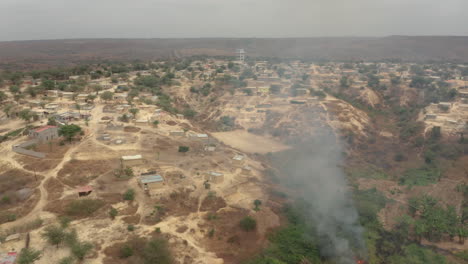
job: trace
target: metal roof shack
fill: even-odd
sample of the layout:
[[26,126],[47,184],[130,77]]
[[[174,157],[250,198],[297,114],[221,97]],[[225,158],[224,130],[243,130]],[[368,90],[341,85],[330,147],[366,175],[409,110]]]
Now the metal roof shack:
[[158,182],[163,182],[164,180],[162,176],[158,175],[145,175],[140,177],[140,182],[143,184],[153,183]]
[[122,156],[122,160],[126,161],[131,160],[137,160],[142,159],[142,155],[131,155],[127,156]]
[[93,190],[93,187],[89,185],[85,185],[87,186],[83,186],[79,187],[76,189],[80,197],[81,196],[86,196],[90,194]]
[[39,133],[47,130],[52,128],[56,128],[56,126],[46,125],[48,126],[45,126],[35,129],[34,132]]

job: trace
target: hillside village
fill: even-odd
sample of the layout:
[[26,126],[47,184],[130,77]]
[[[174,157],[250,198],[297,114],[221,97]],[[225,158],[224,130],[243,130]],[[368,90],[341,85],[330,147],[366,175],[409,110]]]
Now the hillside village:
[[[286,224],[281,207],[291,200],[294,193],[276,182],[271,172],[275,169],[270,158],[297,145],[328,127],[343,142],[347,175],[352,185],[362,192],[373,190],[389,201],[378,209],[378,218],[387,232],[398,225],[397,217],[405,214],[413,197],[430,193],[445,206],[453,206],[460,219],[466,217],[468,168],[466,136],[468,132],[468,66],[450,63],[420,64],[389,62],[312,62],[249,58],[245,61],[221,57],[196,57],[180,60],[91,65],[31,72],[4,72],[0,74],[0,142],[0,262],[17,258],[25,244],[41,252],[41,258],[34,263],[56,263],[76,253],[65,242],[54,245],[43,234],[49,228],[63,224],[65,230],[75,230],[81,242],[72,245],[92,245],[76,258],[83,263],[135,263],[135,256],[122,257],[122,247],[138,238],[160,236],[166,238],[176,263],[238,263],[260,252],[268,243],[267,234]],[[449,239],[420,238],[419,243],[450,252],[449,257],[462,263],[454,254],[468,250],[465,220],[461,220],[460,242],[451,234]],[[438,160],[446,175],[437,179],[428,174],[427,184],[408,176],[408,171],[433,164]],[[436,140],[457,146],[450,149],[430,148]],[[255,231],[238,225],[246,218],[255,221]],[[362,165],[372,164],[373,171],[363,176]]]

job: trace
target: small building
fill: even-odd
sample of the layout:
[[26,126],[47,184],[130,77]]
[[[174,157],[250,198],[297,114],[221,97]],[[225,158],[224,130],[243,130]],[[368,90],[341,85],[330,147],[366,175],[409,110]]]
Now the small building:
[[238,165],[242,165],[244,162],[245,157],[242,155],[237,155],[239,154],[235,155],[232,159],[234,163],[234,164]]
[[242,174],[246,175],[250,175],[252,171],[252,168],[250,166],[246,165],[247,166],[243,166],[242,169]]
[[142,155],[141,155],[137,154],[139,155],[122,156],[121,159],[124,166],[135,166],[142,165],[143,163],[143,159]]
[[213,183],[222,183],[224,179],[224,175],[223,173],[210,171],[206,174],[205,179],[206,180]]
[[307,95],[308,91],[307,89],[302,88],[298,88],[297,90],[296,88],[295,94],[296,92],[296,96],[302,96]]
[[438,104],[438,108],[443,111],[447,112],[450,111],[452,104],[449,102],[439,102]]
[[45,110],[47,110],[49,112],[56,112],[60,107],[60,105],[56,103],[50,103],[44,106]]
[[182,130],[174,130],[169,132],[170,136],[185,136],[185,132]]
[[135,120],[134,124],[135,122],[135,126],[136,125],[144,126],[149,125],[149,121],[145,119],[137,119],[139,120]]
[[63,98],[72,99],[74,97],[74,93],[72,92],[62,92],[62,96]]
[[207,134],[197,133],[190,133],[189,136],[189,138],[194,140],[201,141],[208,141],[209,139],[208,135]]
[[433,114],[426,114],[425,119],[426,120],[432,120],[437,119],[437,115]]
[[58,97],[59,94],[57,90],[47,90],[47,93],[46,93],[48,97]]
[[144,175],[140,176],[139,181],[140,186],[146,191],[148,191],[160,188],[161,187],[164,185],[164,179],[162,176],[155,174],[157,175]]
[[87,186],[83,186],[79,187],[76,189],[79,196],[80,197],[84,196],[88,196],[93,190],[92,186],[88,185]]
[[55,139],[59,137],[58,132],[58,127],[56,126],[52,126],[48,125],[46,126],[40,127],[29,131],[29,137],[36,139],[40,142],[49,141]]

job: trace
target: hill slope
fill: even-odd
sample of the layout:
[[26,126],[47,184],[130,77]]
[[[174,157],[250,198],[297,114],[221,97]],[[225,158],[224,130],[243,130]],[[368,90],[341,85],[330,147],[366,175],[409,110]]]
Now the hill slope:
[[233,55],[233,51],[237,48],[245,48],[250,56],[257,56],[291,58],[300,58],[320,60],[371,60],[394,59],[406,61],[444,61],[448,60],[453,61],[468,62],[468,37],[444,36],[392,36],[380,38],[355,38],[347,37],[323,38],[256,39],[224,39],[220,38],[186,39],[91,39],[0,42],[0,68],[26,69],[65,65],[106,60],[141,60],[198,55]]

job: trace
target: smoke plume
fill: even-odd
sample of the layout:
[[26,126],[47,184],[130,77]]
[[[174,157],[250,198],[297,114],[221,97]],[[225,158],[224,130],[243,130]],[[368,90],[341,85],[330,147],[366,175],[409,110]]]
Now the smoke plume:
[[346,264],[355,263],[355,251],[360,255],[365,255],[365,244],[363,238],[363,229],[358,222],[358,214],[354,206],[343,170],[339,166],[343,159],[341,145],[331,131],[327,131],[318,134],[311,139],[303,140],[292,149],[275,157],[275,163],[283,174],[284,183],[293,188],[297,194],[311,206],[305,214],[315,229],[319,240],[322,255],[333,259],[340,264]]

